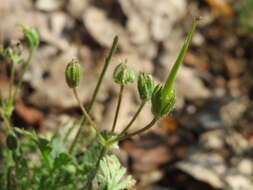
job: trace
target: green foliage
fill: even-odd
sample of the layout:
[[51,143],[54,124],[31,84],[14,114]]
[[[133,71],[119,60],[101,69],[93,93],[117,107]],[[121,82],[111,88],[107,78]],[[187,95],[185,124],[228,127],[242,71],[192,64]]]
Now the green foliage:
[[7,135],[6,142],[7,147],[11,150],[15,151],[18,147],[18,141],[16,135],[13,133],[11,133]]
[[13,112],[14,108],[12,99],[8,99],[8,100],[2,102],[3,117],[7,119],[9,119],[11,116]]
[[106,155],[101,161],[100,165],[100,169],[97,176],[97,180],[99,184],[99,190],[121,190],[128,189],[132,188],[135,184],[135,180],[130,175],[126,176],[126,169],[122,167],[119,161],[116,156],[112,155]]
[[243,33],[247,33],[251,31],[252,31],[253,27],[253,1],[251,0],[245,0],[242,2],[238,3],[237,11],[238,13],[238,21],[240,25],[240,31]]

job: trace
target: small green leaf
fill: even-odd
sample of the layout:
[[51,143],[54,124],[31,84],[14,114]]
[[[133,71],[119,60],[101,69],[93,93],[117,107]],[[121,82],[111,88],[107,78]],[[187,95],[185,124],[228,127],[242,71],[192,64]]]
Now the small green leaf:
[[61,138],[54,138],[51,142],[52,152],[51,150],[50,156],[54,159],[60,155],[61,153],[65,153],[66,151],[66,150],[63,143],[60,139]]
[[66,166],[74,159],[67,153],[60,153],[56,158],[54,162],[54,169],[60,168],[61,167]]
[[22,129],[18,128],[15,127],[14,130],[18,133],[25,136],[37,144],[38,142],[38,138],[36,133],[34,132],[32,133]]
[[135,180],[130,175],[126,176],[126,169],[122,167],[119,161],[116,156],[112,155],[107,155],[101,160],[99,169],[98,173],[96,177],[99,185],[99,190],[123,190],[132,188],[135,184]]
[[51,152],[52,148],[52,147],[49,140],[46,139],[42,137],[38,137],[38,143],[37,141],[40,150],[43,152],[47,153],[48,154]]

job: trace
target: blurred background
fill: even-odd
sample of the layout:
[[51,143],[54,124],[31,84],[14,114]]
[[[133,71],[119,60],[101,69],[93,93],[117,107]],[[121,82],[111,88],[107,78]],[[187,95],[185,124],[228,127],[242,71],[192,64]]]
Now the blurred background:
[[[252,145],[253,141],[253,64],[253,0],[90,0],[0,0],[0,44],[6,44],[22,39],[22,33],[16,24],[24,24],[35,28],[39,31],[41,42],[38,50],[33,58],[30,70],[25,77],[25,85],[16,104],[15,114],[13,118],[15,126],[21,126],[30,129],[34,128],[41,133],[46,134],[57,129],[62,132],[58,127],[65,122],[80,117],[81,113],[69,89],[65,83],[64,74],[66,63],[75,58],[79,59],[84,69],[81,85],[78,90],[84,104],[88,104],[98,76],[102,69],[105,56],[115,35],[119,35],[119,49],[107,74],[92,115],[102,129],[108,129],[113,121],[119,89],[117,85],[113,83],[112,74],[115,65],[126,59],[135,70],[152,73],[157,81],[164,82],[171,66],[174,62],[177,56],[187,32],[196,16],[202,17],[183,65],[178,74],[175,84],[177,95],[177,104],[173,113],[161,121],[150,131],[142,136],[123,141],[120,145],[122,149],[116,153],[123,163],[138,181],[137,189],[166,190],[253,190],[252,178],[253,174]],[[119,132],[133,115],[140,102],[138,96],[135,85],[128,85],[125,91],[117,128]],[[132,129],[141,128],[153,118],[148,104],[136,122]],[[8,74],[6,70],[7,65],[1,62],[0,67],[0,88],[3,93],[8,86]]]

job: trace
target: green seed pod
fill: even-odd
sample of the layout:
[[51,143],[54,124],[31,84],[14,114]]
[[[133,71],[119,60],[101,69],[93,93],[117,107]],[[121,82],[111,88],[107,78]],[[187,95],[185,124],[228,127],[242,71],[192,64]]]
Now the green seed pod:
[[[173,109],[175,105],[176,101],[175,89],[168,92],[164,90],[164,89],[161,85],[157,85],[153,92],[151,101],[152,103],[152,113],[157,117],[162,117],[168,115]],[[165,94],[166,92],[166,96]]]
[[151,74],[141,73],[138,78],[138,90],[140,97],[142,101],[149,101],[151,99],[152,95],[155,85],[154,81],[151,75],[149,75]]
[[6,142],[8,148],[13,151],[17,149],[18,145],[18,141],[16,135],[14,133],[10,133],[7,137]]
[[65,76],[66,82],[70,88],[74,88],[78,86],[80,81],[81,69],[80,63],[77,61],[72,61],[68,63],[65,71]]
[[39,36],[37,32],[34,28],[30,28],[30,27],[24,25],[20,25],[22,29],[24,36],[25,40],[30,51],[32,51],[36,48],[38,47],[40,41]]
[[136,74],[134,70],[132,68],[125,64],[121,63],[122,64],[117,65],[114,71],[113,76],[114,80],[117,84],[124,85],[128,83],[130,83],[134,82],[135,78],[136,78]]

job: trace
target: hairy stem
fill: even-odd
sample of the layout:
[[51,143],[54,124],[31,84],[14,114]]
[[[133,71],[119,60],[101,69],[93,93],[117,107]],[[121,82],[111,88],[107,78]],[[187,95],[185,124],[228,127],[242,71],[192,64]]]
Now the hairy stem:
[[137,117],[140,113],[144,106],[146,102],[144,100],[139,107],[135,114],[129,123],[123,130],[120,134],[119,136],[125,135],[123,134],[127,132],[127,131],[132,125],[136,119]]
[[86,110],[82,103],[81,102],[77,92],[76,88],[72,88],[74,96],[76,100],[84,115],[87,119],[87,120],[96,132],[98,133],[98,130],[97,130],[95,122],[92,120],[89,114]]
[[124,89],[124,85],[121,85],[120,88],[119,96],[118,99],[117,106],[114,119],[112,127],[111,132],[114,132],[116,127],[117,122],[120,108],[122,100],[123,91]]

